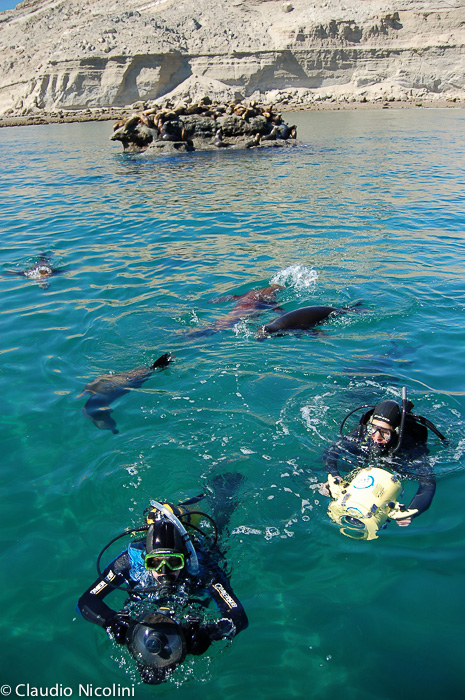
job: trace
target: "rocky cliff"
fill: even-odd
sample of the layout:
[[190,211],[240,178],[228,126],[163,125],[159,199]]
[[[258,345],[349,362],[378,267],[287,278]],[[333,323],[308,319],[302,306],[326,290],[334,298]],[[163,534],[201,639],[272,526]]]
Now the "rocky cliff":
[[244,97],[305,106],[321,100],[353,101],[440,98],[458,101],[465,100],[465,5],[463,0],[360,0],[349,4],[342,0],[213,0],[25,0],[14,9],[0,13],[0,116],[117,107],[169,97],[197,99],[206,94],[222,100]]

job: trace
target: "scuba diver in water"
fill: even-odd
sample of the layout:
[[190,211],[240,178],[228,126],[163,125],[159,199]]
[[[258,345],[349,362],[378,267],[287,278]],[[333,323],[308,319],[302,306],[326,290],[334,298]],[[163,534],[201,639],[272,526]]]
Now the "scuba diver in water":
[[[429,429],[445,442],[445,438],[428,419],[412,413],[413,405],[407,398],[404,387],[402,406],[393,400],[384,400],[375,407],[361,406],[350,412],[341,423],[341,438],[326,450],[323,457],[328,475],[328,482],[321,487],[320,492],[338,499],[338,505],[329,508],[329,515],[337,522],[349,527],[342,530],[343,534],[353,537],[356,527],[366,531],[364,535],[360,532],[359,537],[372,540],[387,518],[395,519],[398,525],[407,526],[430,507],[436,488],[436,482],[432,467],[428,459],[429,450],[426,444]],[[415,479],[419,486],[408,507],[396,502],[396,497],[402,493],[400,478]],[[359,469],[360,477],[341,477],[338,464],[349,455],[354,456],[364,463]],[[364,412],[357,427],[344,436],[343,428],[346,421],[352,414],[362,409],[370,409]],[[375,463],[375,468],[368,468]]]
[[[80,598],[76,607],[84,618],[104,628],[117,643],[125,644],[136,661],[142,679],[145,683],[156,684],[165,681],[188,654],[202,655],[213,641],[232,638],[249,624],[242,605],[235,595],[220,563],[222,555],[216,544],[217,531],[214,519],[195,508],[200,496],[177,506],[170,504],[151,501],[151,508],[146,511],[146,524],[139,528],[127,530],[105,546],[97,560],[98,577]],[[100,566],[101,557],[111,544],[121,537],[145,531],[145,537],[134,541],[101,572]],[[104,598],[114,590],[125,590],[129,595],[122,609],[115,611],[104,602]],[[215,621],[205,621],[204,611],[213,600],[221,617]],[[213,541],[207,546],[207,538],[198,523],[207,519],[213,529]]]

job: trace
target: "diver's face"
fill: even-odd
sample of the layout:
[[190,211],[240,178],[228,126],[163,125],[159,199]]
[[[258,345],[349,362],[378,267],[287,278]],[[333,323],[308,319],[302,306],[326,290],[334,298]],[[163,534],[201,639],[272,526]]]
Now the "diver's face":
[[368,429],[371,434],[371,438],[374,443],[380,446],[386,445],[392,440],[393,431],[389,423],[385,421],[374,419],[368,427]]
[[150,571],[156,585],[163,586],[172,586],[177,580],[185,564],[184,555],[169,549],[157,549],[145,556],[145,566]]

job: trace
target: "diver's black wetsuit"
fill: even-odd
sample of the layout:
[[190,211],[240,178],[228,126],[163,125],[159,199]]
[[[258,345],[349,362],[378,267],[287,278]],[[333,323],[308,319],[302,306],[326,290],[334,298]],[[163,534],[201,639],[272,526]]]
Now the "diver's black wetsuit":
[[391,457],[390,452],[396,445],[390,445],[386,448],[378,448],[368,434],[366,425],[360,425],[347,435],[329,447],[325,452],[323,457],[327,472],[334,477],[341,477],[338,466],[341,456],[348,454],[371,462],[376,461],[378,466],[394,472],[404,479],[417,481],[419,485],[417,491],[407,509],[417,509],[417,513],[410,517],[416,518],[430,507],[436,488],[435,477],[431,466],[427,458],[429,452],[425,443],[415,441],[408,433],[403,435],[402,446],[397,455]]
[[[187,614],[189,611],[189,603],[192,601],[205,607],[213,600],[222,617],[216,622],[205,624],[189,621],[182,625],[185,633],[188,654],[203,654],[212,641],[233,637],[248,626],[248,620],[242,605],[235,595],[226,576],[211,553],[206,553],[196,549],[200,569],[198,575],[192,575],[183,570],[172,589],[161,589],[159,594],[155,592],[150,594],[151,608],[170,607],[170,599],[174,600],[182,589],[182,597],[186,599]],[[119,619],[127,613],[125,610],[117,612],[108,606],[103,599],[120,585],[132,587],[141,584],[132,577],[131,559],[128,548],[111,562],[96,580],[79,599],[77,609],[85,619],[111,631],[118,642],[124,642],[126,629],[119,625]],[[145,554],[145,540],[131,543],[132,552],[139,550],[142,562]],[[144,598],[139,592],[133,592],[126,603]]]

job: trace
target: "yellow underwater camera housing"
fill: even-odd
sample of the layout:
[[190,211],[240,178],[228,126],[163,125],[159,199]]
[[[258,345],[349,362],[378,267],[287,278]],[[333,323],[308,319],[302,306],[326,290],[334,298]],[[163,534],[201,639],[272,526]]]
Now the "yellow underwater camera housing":
[[387,519],[402,519],[418,513],[416,509],[406,509],[396,500],[402,492],[402,485],[398,476],[380,468],[370,467],[358,471],[347,479],[338,481],[329,473],[328,478],[330,494],[333,499],[328,508],[328,515],[333,521],[342,526],[340,532],[351,539],[370,540],[378,538],[378,532],[384,525]]

